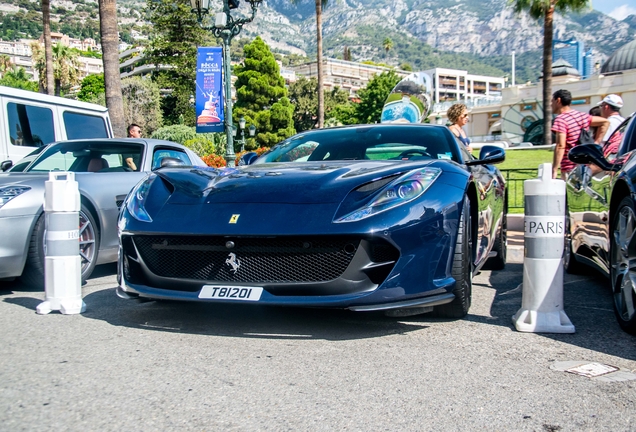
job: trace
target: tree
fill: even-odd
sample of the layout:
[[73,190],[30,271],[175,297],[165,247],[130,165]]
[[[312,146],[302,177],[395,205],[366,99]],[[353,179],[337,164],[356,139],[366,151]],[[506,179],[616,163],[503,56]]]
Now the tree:
[[79,83],[79,68],[78,55],[70,48],[58,42],[52,49],[53,53],[53,66],[55,89],[55,95],[60,96],[63,89],[65,92],[71,87]]
[[9,56],[5,54],[1,54],[0,57],[0,78],[7,72],[13,70],[13,64],[10,57]]
[[385,51],[385,52],[387,56],[389,52],[393,47],[393,43],[391,39],[389,38],[385,38],[383,42],[383,47]]
[[124,103],[124,112],[126,124],[134,123],[140,126],[146,135],[149,136],[156,130],[161,127],[163,122],[161,108],[161,99],[160,90],[157,84],[148,79],[143,79],[139,77],[132,77],[122,80],[122,92]]
[[44,80],[40,79],[42,85],[47,94],[52,95],[54,94],[54,71],[50,21],[50,0],[42,0],[41,2],[43,23],[43,37],[45,48],[44,54],[45,66],[45,73]]
[[[328,3],[328,0],[315,0],[316,19],[317,61],[318,102],[318,127],[321,128],[324,126],[324,87],[323,64],[323,54],[322,25],[322,9],[326,7]],[[294,4],[298,4],[301,0],[290,0]]]
[[117,17],[116,0],[98,0],[100,20],[100,30],[102,51],[103,57],[105,92],[106,105],[108,109],[115,137],[126,137],[126,126],[124,116],[123,100],[121,90],[121,84],[119,62],[119,40],[117,22]]
[[15,88],[37,92],[38,90],[38,85],[36,81],[31,81],[29,75],[27,75],[25,69],[21,67],[16,67],[11,70],[6,71],[0,79],[0,85]]
[[82,80],[80,90],[77,96],[78,100],[88,102],[94,102],[100,95],[105,93],[104,76],[103,74],[92,74],[87,76]]
[[236,102],[234,106],[234,118],[237,119],[244,115],[248,124],[255,124],[257,131],[255,142],[248,140],[247,148],[252,149],[258,146],[270,147],[295,133],[293,118],[293,107],[288,99],[284,81],[274,57],[269,48],[259,36],[253,42],[244,46],[245,57],[243,65],[235,68],[237,79],[235,83],[236,93]]
[[168,124],[178,124],[181,117],[186,125],[195,125],[195,110],[191,102],[191,97],[195,94],[197,50],[197,46],[206,46],[211,37],[197,23],[196,15],[191,12],[190,3],[186,0],[147,0],[148,20],[153,24],[151,43],[145,54],[149,62],[158,65],[172,66],[167,70],[156,71],[153,75],[153,80],[162,88],[172,89],[172,93],[163,99],[162,105],[164,121]]
[[360,102],[356,108],[357,117],[360,123],[375,123],[380,121],[382,109],[387,98],[390,93],[395,86],[401,79],[393,70],[374,75],[365,88],[358,91],[358,95],[360,98]]
[[568,11],[580,12],[589,6],[589,0],[508,0],[513,4],[515,12],[529,11],[531,17],[544,20],[543,63],[543,144],[551,144],[552,140],[551,126],[552,116],[551,100],[552,98],[552,55],[553,33],[553,23],[555,11],[563,14]]
[[[317,126],[317,113],[318,109],[317,90],[318,88],[317,79],[313,77],[309,79],[301,77],[295,82],[289,85],[289,97],[290,101],[295,108],[294,113],[294,126],[297,132],[313,129]],[[348,104],[348,92],[337,87],[325,93],[325,122],[333,117],[332,112],[337,106]]]
[[[79,64],[77,59],[78,55],[73,50],[66,46],[59,43],[52,48],[53,58],[53,73],[54,83],[52,88],[55,95],[60,96],[62,92],[68,90],[70,87],[79,83]],[[45,52],[42,47],[38,42],[33,42],[31,45],[34,67],[38,72],[40,80],[40,87],[45,89],[48,84],[46,82],[46,65]]]

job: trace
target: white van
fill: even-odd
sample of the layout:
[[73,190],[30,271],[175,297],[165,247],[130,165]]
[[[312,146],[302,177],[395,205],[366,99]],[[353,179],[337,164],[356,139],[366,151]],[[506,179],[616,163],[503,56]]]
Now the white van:
[[41,94],[29,91],[0,86],[0,162],[8,160],[16,162],[38,147],[57,141],[71,139],[98,138],[111,138],[113,134],[107,108],[94,104]]

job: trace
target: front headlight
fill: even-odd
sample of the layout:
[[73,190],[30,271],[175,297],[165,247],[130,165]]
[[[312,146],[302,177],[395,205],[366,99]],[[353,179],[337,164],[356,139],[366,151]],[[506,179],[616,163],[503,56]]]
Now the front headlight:
[[24,186],[5,186],[0,188],[0,209],[12,199],[30,190],[32,187]]
[[362,207],[336,220],[335,223],[351,222],[358,221],[407,203],[420,197],[441,174],[441,169],[428,167],[410,172],[396,179],[387,185],[369,202]]
[[144,222],[152,222],[152,220],[145,208],[146,199],[151,186],[157,175],[151,175],[135,186],[128,196],[126,202],[126,208],[133,217],[139,221]]

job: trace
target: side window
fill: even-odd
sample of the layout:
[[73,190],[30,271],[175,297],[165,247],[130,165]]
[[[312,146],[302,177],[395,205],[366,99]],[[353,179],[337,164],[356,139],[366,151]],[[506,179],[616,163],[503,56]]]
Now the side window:
[[607,157],[612,154],[620,153],[621,155],[632,151],[636,149],[636,134],[632,133],[630,134],[627,127],[633,122],[626,121],[616,129],[605,143],[603,148],[605,156]]
[[155,169],[161,166],[162,159],[167,157],[172,158],[178,159],[182,161],[187,165],[192,165],[191,161],[185,152],[175,149],[157,148],[154,152],[153,157],[153,161],[151,169]]
[[55,141],[55,138],[52,109],[18,103],[9,102],[7,106],[10,137],[11,144],[18,146],[24,146],[39,147]]
[[108,138],[108,135],[105,122],[103,117],[74,112],[64,111],[63,116],[67,138],[70,140],[75,139]]

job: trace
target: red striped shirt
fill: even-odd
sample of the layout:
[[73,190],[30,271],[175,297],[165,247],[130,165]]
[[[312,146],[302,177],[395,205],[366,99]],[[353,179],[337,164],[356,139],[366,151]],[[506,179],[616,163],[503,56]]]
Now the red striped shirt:
[[577,165],[570,161],[567,156],[569,151],[578,141],[581,131],[584,127],[589,128],[592,119],[592,115],[574,110],[569,110],[569,111],[559,114],[554,120],[551,131],[558,133],[560,132],[566,134],[566,144],[564,154],[561,163],[561,171],[570,171]]

